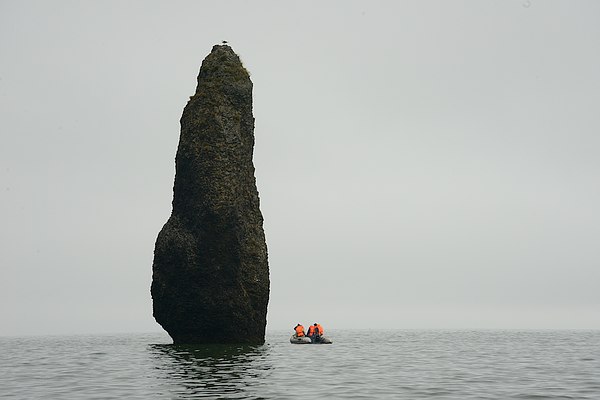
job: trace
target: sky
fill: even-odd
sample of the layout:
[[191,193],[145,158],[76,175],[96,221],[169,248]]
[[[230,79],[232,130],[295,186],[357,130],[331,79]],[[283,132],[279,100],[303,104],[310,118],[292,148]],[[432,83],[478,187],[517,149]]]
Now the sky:
[[600,1],[511,0],[319,1],[34,1],[0,0],[0,336],[162,331],[153,318],[150,292],[153,252],[157,234],[170,215],[181,111],[195,90],[199,65],[214,45],[226,39],[241,58],[254,84],[255,147],[254,160],[269,255],[271,286],[267,329],[292,329],[295,324],[319,322],[327,329],[372,328],[407,329],[600,329],[600,23]]

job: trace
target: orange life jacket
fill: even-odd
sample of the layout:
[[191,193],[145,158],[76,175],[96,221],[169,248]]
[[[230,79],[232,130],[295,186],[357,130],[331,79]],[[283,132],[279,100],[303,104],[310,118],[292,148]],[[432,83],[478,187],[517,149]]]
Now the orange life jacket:
[[319,324],[318,323],[316,329],[317,327],[318,331],[319,335],[323,335],[324,331],[323,327]]
[[297,336],[302,337],[300,336],[304,336],[304,327],[302,325],[298,325],[295,329]]
[[308,329],[308,336],[313,336],[316,332],[315,333],[316,327],[314,325],[310,325]]

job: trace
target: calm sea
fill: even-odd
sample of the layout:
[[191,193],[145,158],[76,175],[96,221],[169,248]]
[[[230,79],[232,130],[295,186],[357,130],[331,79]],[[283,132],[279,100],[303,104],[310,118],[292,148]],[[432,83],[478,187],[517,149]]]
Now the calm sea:
[[305,398],[364,399],[600,399],[600,331],[331,331],[327,335],[334,340],[334,345],[293,345],[288,342],[291,332],[269,332],[264,346],[173,346],[165,334],[23,337],[0,337],[0,399],[192,399],[196,398],[265,399]]

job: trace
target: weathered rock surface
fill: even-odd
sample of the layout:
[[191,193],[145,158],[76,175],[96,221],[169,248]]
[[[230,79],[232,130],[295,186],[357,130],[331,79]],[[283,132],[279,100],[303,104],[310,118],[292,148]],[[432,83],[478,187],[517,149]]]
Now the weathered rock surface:
[[195,95],[191,97],[182,114],[180,139],[176,157],[176,171],[172,215],[159,233],[155,246],[151,292],[153,300],[153,314],[157,322],[166,330],[176,343],[263,343],[269,294],[269,276],[266,245],[252,158],[254,143],[254,118],[252,112],[252,83],[248,73],[233,50],[228,45],[216,45],[202,63]]

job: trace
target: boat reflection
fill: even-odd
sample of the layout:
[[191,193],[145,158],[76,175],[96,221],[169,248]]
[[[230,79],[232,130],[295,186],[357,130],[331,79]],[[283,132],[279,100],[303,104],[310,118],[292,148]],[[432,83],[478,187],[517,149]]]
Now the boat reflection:
[[271,368],[268,345],[255,346],[243,345],[189,345],[153,344],[148,347],[155,366],[155,372],[159,381],[158,388],[162,393],[156,394],[188,398],[258,398],[252,393],[260,393],[259,387],[265,385]]

